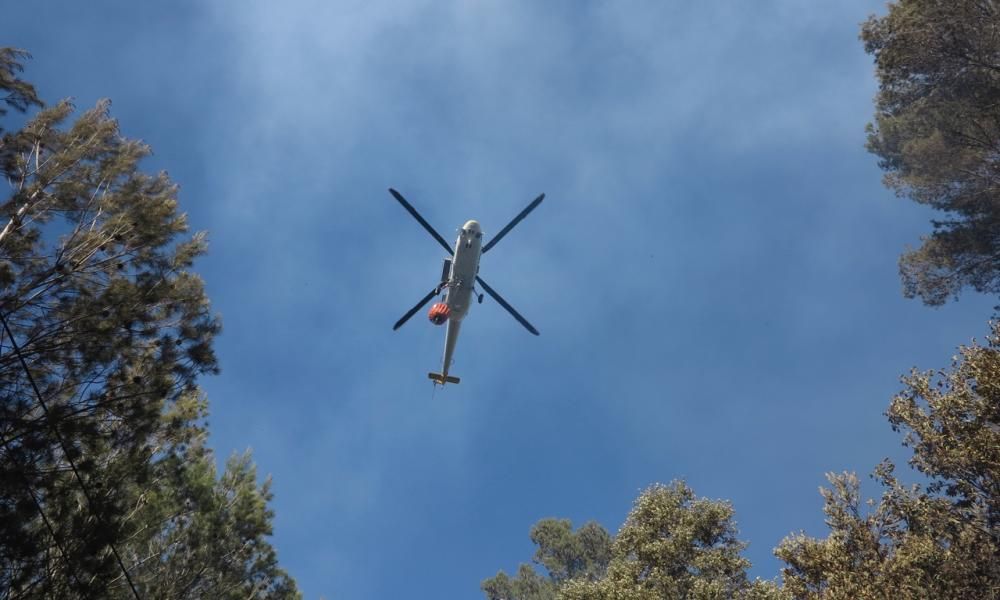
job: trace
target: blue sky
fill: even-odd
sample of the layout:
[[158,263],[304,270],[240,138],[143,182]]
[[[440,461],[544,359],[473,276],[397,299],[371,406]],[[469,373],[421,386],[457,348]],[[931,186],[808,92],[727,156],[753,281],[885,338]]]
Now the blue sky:
[[[770,550],[789,532],[825,535],[818,489],[828,471],[868,472],[882,457],[907,457],[882,415],[904,371],[946,366],[957,345],[985,335],[993,299],[969,294],[937,310],[902,298],[896,264],[899,253],[929,230],[929,212],[886,191],[863,139],[876,87],[871,61],[857,40],[858,24],[884,3],[858,0],[821,4],[799,1],[726,2],[318,1],[20,3],[5,7],[0,42],[33,52],[26,74],[49,102],[71,95],[82,109],[108,96],[124,133],[154,147],[147,168],[169,170],[194,229],[210,231],[211,252],[196,265],[225,324],[217,346],[223,374],[202,381],[211,401],[212,444],[220,457],[251,447],[262,475],[272,474],[278,556],[309,598],[479,597],[479,581],[530,558],[529,526],[542,517],[595,519],[615,532],[640,489],[684,477],[700,495],[732,500],[755,576],[774,577],[779,567]],[[463,383],[432,395],[425,373],[439,366],[444,333],[419,316],[395,333],[390,325],[437,281],[443,251],[385,192],[390,185],[401,191],[447,239],[470,217],[480,221],[488,237],[542,191],[547,201],[483,259],[481,275],[542,332],[535,339],[490,299],[471,310],[452,367]]]

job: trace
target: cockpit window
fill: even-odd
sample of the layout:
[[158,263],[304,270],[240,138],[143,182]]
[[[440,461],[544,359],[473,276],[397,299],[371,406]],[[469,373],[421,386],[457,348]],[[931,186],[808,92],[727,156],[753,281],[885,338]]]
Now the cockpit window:
[[477,239],[481,239],[482,237],[482,233],[480,232],[476,232],[475,237]]

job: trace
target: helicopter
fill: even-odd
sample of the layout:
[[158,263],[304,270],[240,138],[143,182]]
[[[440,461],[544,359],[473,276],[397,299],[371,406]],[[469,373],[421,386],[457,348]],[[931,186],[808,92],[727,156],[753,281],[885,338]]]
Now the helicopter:
[[444,239],[397,190],[389,188],[390,193],[450,255],[444,259],[439,283],[424,297],[394,324],[393,331],[397,330],[436,296],[443,295],[430,309],[428,315],[429,320],[436,325],[447,324],[443,363],[440,373],[430,372],[427,376],[436,384],[459,383],[461,378],[448,374],[462,321],[467,316],[473,296],[481,304],[485,295],[476,291],[475,282],[487,294],[505,309],[533,335],[539,335],[538,330],[532,325],[478,275],[481,255],[487,252],[543,201],[544,193],[536,198],[483,246],[483,233],[477,220],[470,220],[463,224],[453,249]]

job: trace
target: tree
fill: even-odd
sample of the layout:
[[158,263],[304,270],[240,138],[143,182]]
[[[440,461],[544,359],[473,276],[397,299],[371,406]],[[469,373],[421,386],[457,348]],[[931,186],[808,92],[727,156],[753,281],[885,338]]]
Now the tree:
[[531,528],[530,538],[537,547],[533,561],[546,569],[548,577],[544,577],[528,564],[520,565],[517,576],[512,578],[501,570],[495,577],[483,581],[481,587],[489,600],[554,600],[559,586],[572,579],[595,580],[603,576],[610,558],[612,538],[605,529],[595,522],[588,522],[574,532],[568,519],[542,519]]
[[873,474],[885,489],[880,500],[862,508],[857,478],[849,474],[829,476],[834,488],[823,491],[830,535],[821,541],[799,534],[785,539],[775,553],[789,565],[782,571],[786,589],[797,598],[995,598],[1000,592],[1000,324],[994,323],[986,346],[974,345],[961,348],[950,370],[937,373],[915,371],[903,379],[906,388],[891,403],[887,415],[895,430],[905,432],[904,444],[914,450],[910,462],[927,480],[922,486],[903,487],[895,477],[893,465],[886,460]]
[[571,580],[560,589],[559,597],[566,600],[589,600],[608,599],[635,600],[761,598],[780,598],[779,590],[769,583],[748,581],[746,571],[751,563],[740,555],[746,544],[737,539],[733,508],[726,502],[695,497],[693,491],[682,482],[674,482],[669,485],[655,485],[643,492],[636,501],[625,523],[615,538],[606,575],[598,581]]
[[[18,76],[24,70],[21,61],[30,56],[22,50],[10,48],[0,48],[0,90],[4,93],[0,107],[0,117],[6,116],[8,112],[8,107],[20,112],[26,111],[30,108],[43,106],[33,86]],[[0,167],[4,175],[10,175],[10,159],[16,152],[14,145],[15,137],[4,135],[4,129],[0,123]]]
[[[39,111],[19,130],[3,133],[0,165],[13,190],[0,209],[8,223],[0,234],[0,512],[0,598],[130,597],[132,585],[151,599],[167,589],[205,597],[247,597],[251,591],[285,598],[296,594],[294,583],[278,568],[265,538],[270,532],[267,484],[258,488],[249,458],[232,461],[219,480],[203,442],[206,404],[196,384],[197,376],[218,370],[211,343],[220,326],[205,295],[200,278],[188,269],[206,247],[204,234],[187,235],[186,217],[177,211],[177,188],[164,173],[146,175],[138,167],[150,149],[140,142],[123,138],[103,101],[68,125],[75,108],[65,101]],[[24,52],[0,48],[0,87],[6,106],[20,112],[41,104],[32,87],[18,78]]]
[[933,561],[934,549],[933,542],[907,532],[905,522],[895,510],[897,502],[908,499],[905,491],[896,489],[886,494],[878,505],[867,511],[861,502],[859,481],[854,474],[828,474],[832,489],[822,489],[827,524],[831,531],[827,539],[817,540],[800,533],[787,537],[775,551],[776,555],[788,564],[783,570],[785,590],[797,599],[816,598],[830,599],[954,597],[945,586],[933,585],[934,577],[926,577],[930,569],[922,569],[921,564]]
[[940,305],[966,287],[989,293],[1000,293],[1000,162],[996,159],[1000,141],[1000,35],[996,25],[1000,17],[1000,5],[990,0],[902,0],[890,4],[887,16],[868,18],[860,32],[867,52],[873,55],[880,86],[876,99],[875,123],[869,126],[868,149],[880,158],[879,164],[886,172],[885,183],[898,194],[945,213],[945,218],[933,222],[934,230],[918,249],[905,253],[899,261],[905,296],[921,298],[928,305]]

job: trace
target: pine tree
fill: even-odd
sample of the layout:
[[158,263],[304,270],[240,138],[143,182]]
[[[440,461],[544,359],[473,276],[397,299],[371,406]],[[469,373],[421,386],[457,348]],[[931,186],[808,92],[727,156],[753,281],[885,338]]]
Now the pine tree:
[[989,293],[1000,293],[1000,164],[996,158],[1000,140],[1000,5],[990,0],[902,0],[890,4],[887,16],[870,18],[863,26],[861,35],[866,51],[873,55],[880,85],[876,100],[875,123],[869,127],[868,149],[880,158],[880,165],[886,172],[885,181],[896,193],[945,213],[919,248],[904,254],[899,262],[906,296],[919,297],[927,304],[940,305],[966,287]]
[[[207,597],[247,597],[251,592],[282,597],[295,596],[295,586],[279,568],[264,537],[270,533],[267,485],[259,489],[248,457],[230,463],[217,481],[209,452],[203,447],[205,402],[196,384],[197,376],[218,370],[211,344],[220,327],[191,263],[207,247],[204,234],[188,235],[185,216],[177,211],[177,188],[165,173],[145,174],[138,167],[150,148],[122,136],[106,101],[72,119],[76,108],[66,101],[42,109],[21,128],[2,134],[0,165],[12,191],[0,208],[7,225],[0,235],[0,424],[0,596],[23,598],[132,597],[132,585],[145,597],[160,597],[160,589]],[[6,106],[20,112],[41,105],[32,87],[18,78],[25,52],[0,48],[0,86]]]
[[547,571],[548,577],[540,575],[530,564],[520,564],[517,576],[512,578],[501,570],[496,576],[482,582],[481,587],[488,600],[554,600],[559,586],[572,579],[596,580],[603,576],[610,558],[612,538],[605,529],[595,522],[588,522],[574,532],[569,519],[541,519],[530,531],[530,538],[537,547],[533,560]]

